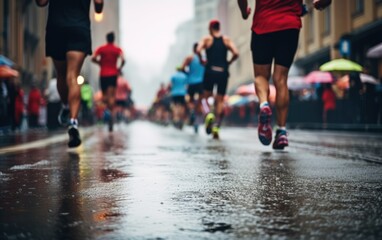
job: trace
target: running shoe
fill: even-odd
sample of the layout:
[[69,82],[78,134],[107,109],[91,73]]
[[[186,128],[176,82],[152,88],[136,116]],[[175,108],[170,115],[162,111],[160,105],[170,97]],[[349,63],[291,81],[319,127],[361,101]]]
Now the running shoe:
[[276,132],[275,139],[273,145],[273,149],[278,150],[283,150],[286,146],[287,148],[288,144],[287,131],[285,130],[277,129]]
[[215,121],[215,115],[212,113],[208,113],[205,119],[205,128],[206,132],[208,135],[212,133],[212,129],[214,121]]
[[67,108],[62,107],[60,111],[58,116],[58,120],[59,124],[65,127],[69,125],[70,115],[70,110],[71,109]]
[[259,118],[258,131],[258,135],[260,142],[264,145],[269,145],[272,141],[272,130],[271,121],[272,111],[270,107],[269,106],[265,106],[260,109]]
[[70,125],[68,129],[69,139],[68,146],[69,148],[73,148],[77,147],[81,144],[81,140],[77,125]]
[[191,111],[189,120],[189,124],[190,126],[194,125],[195,121],[196,118],[195,113],[194,111]]
[[111,114],[109,110],[106,109],[104,112],[103,117],[104,122],[107,123],[109,122],[111,118]]
[[219,139],[219,132],[220,128],[218,126],[214,126],[212,129],[213,139]]
[[113,119],[110,115],[110,117],[108,121],[108,128],[109,132],[112,132],[113,131],[113,127],[114,123]]

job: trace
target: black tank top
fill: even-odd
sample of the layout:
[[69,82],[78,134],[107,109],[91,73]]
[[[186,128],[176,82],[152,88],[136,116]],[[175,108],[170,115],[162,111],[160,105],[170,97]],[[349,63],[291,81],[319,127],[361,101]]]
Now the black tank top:
[[207,50],[206,48],[207,62],[207,69],[211,69],[211,67],[219,67],[224,69],[224,71],[227,71],[228,67],[228,63],[227,58],[228,49],[225,45],[223,41],[223,37],[219,37],[219,38],[214,37],[213,40],[213,44]]
[[48,28],[53,27],[80,27],[90,29],[90,19],[89,15],[90,3],[91,0],[49,0],[49,6],[48,21],[47,26]]

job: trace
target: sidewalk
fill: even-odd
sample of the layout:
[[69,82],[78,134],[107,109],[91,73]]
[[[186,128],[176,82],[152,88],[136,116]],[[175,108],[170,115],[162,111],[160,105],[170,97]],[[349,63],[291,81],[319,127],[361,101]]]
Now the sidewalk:
[[332,124],[327,124],[325,125],[321,123],[306,123],[300,122],[302,123],[288,123],[288,128],[290,129],[294,129],[315,130],[328,130],[343,131],[364,132],[378,133],[382,133],[382,125],[380,124],[340,124],[336,123]]

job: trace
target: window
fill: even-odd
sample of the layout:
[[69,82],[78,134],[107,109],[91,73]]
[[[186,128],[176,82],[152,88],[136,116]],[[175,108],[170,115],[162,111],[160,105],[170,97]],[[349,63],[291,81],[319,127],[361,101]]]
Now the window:
[[354,4],[355,8],[354,9],[353,16],[355,16],[363,14],[364,10],[364,0],[354,0]]
[[326,8],[324,11],[324,35],[326,36],[330,34],[331,28],[331,17],[330,8]]

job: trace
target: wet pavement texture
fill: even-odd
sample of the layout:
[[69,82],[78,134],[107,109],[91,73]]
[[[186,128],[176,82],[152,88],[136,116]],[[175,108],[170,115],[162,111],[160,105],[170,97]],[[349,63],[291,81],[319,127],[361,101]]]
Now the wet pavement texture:
[[140,121],[125,125],[117,125],[114,133],[109,133],[102,127],[94,128],[81,147],[74,151],[67,151],[66,142],[56,143],[39,148],[20,150],[0,155],[0,239],[382,239],[382,136],[360,133],[326,132],[294,130],[290,131],[290,147],[283,151],[274,152],[270,147],[260,146],[255,128],[222,128],[220,140],[214,140],[203,133],[193,134],[190,126],[180,132],[172,127],[166,127]]

